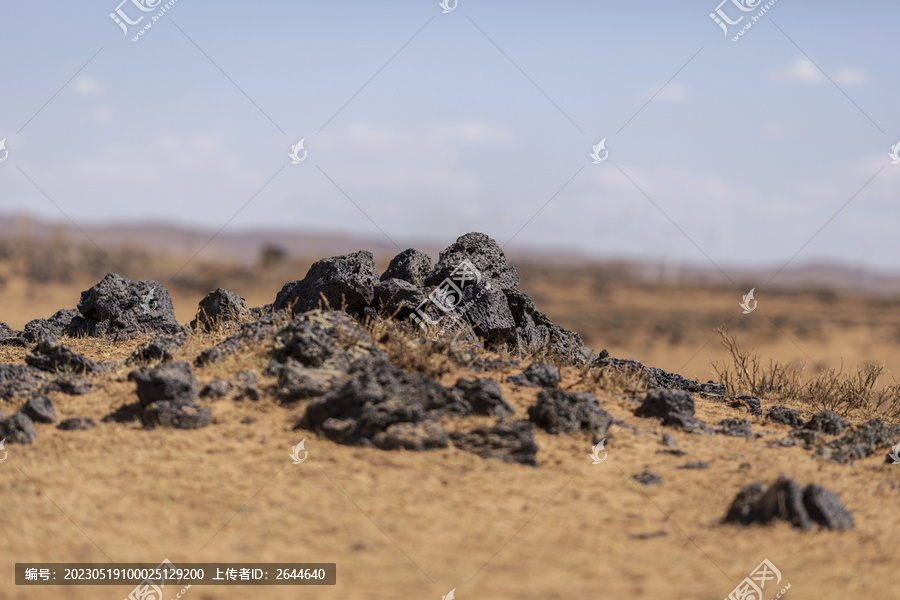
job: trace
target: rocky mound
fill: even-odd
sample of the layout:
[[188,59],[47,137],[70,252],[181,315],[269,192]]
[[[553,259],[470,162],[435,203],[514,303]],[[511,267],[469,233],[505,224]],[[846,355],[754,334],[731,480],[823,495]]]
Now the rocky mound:
[[[613,423],[640,435],[638,428],[615,420],[594,395],[563,384],[561,373],[576,365],[583,374],[624,374],[636,381],[635,416],[646,420],[647,427],[674,427],[693,434],[717,434],[756,440],[753,424],[764,420],[788,428],[787,438],[768,442],[786,447],[801,442],[829,461],[848,463],[871,455],[900,440],[900,430],[876,419],[857,426],[826,410],[805,421],[797,411],[779,405],[763,411],[759,397],[728,396],[722,383],[703,383],[585,347],[579,335],[552,323],[517,286],[520,278],[494,240],[482,233],[469,233],[441,252],[437,263],[413,248],[398,253],[380,276],[371,253],[365,251],[317,260],[302,279],[285,283],[270,305],[250,309],[242,297],[220,288],[203,298],[188,328],[177,323],[168,291],[156,281],[132,281],[111,273],[82,294],[78,307],[32,321],[20,332],[0,323],[0,345],[28,348],[23,364],[0,364],[0,400],[19,403],[19,408],[9,419],[0,415],[0,438],[12,443],[34,443],[40,428],[57,422],[52,393],[91,394],[96,378],[111,374],[134,384],[134,396],[105,418],[104,423],[136,421],[147,427],[194,429],[211,426],[212,402],[224,400],[257,402],[267,397],[302,416],[291,418],[295,428],[313,431],[336,443],[390,450],[424,451],[452,446],[481,457],[532,466],[539,465],[535,435],[570,435],[591,443],[599,453]],[[802,488],[785,477],[768,488],[756,483],[738,492],[725,520],[747,524],[783,519],[805,529],[815,522],[834,530],[852,527],[852,519],[833,493],[812,484]],[[101,336],[118,344],[146,333],[154,337],[132,349],[128,358],[114,363],[97,362],[72,350],[75,336]],[[441,382],[429,355],[413,367],[390,352],[393,345],[416,351],[452,348],[445,358],[474,375]],[[722,418],[715,429],[697,418],[697,402],[723,402],[750,418]],[[221,376],[221,362],[240,353],[261,359],[259,366]],[[503,379],[519,393],[534,394],[525,418],[503,397]],[[183,357],[186,346],[222,333],[231,334],[192,357]],[[59,429],[75,431],[97,426],[90,418],[74,417],[59,423]],[[665,485],[662,476],[646,470],[634,476],[641,485]],[[707,469],[704,461],[689,461],[678,469]],[[684,456],[667,433],[667,453]],[[201,387],[194,370],[208,383]]]

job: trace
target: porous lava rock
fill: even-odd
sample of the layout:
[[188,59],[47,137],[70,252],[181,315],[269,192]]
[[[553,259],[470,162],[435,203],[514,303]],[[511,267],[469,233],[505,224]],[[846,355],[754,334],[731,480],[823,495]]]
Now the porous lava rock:
[[318,429],[328,438],[339,443],[351,445],[373,446],[383,449],[425,450],[430,448],[447,447],[447,433],[434,419],[443,416],[467,416],[471,410],[459,390],[445,387],[419,373],[409,373],[384,360],[370,359],[357,361],[350,369],[347,378],[324,398],[311,401],[298,427]]
[[199,406],[196,402],[199,390],[199,385],[188,363],[183,362],[163,363],[155,368],[143,367],[128,374],[128,379],[137,383],[137,393],[142,411],[140,417],[145,426],[159,426],[182,429],[195,429],[207,426],[210,422],[211,408]]
[[796,410],[781,405],[777,405],[766,410],[766,418],[773,422],[788,425],[793,428],[798,428],[802,426],[804,421],[800,415]]
[[693,397],[690,392],[682,390],[656,389],[648,391],[640,406],[635,411],[635,416],[657,418],[661,419],[661,424],[665,426],[678,426],[692,432],[702,430],[706,428],[694,418],[695,408]]
[[396,278],[382,279],[382,280],[374,286],[372,307],[379,313],[399,319],[405,318],[413,314],[416,310],[427,298],[426,292],[422,289],[407,281]]
[[213,331],[220,327],[232,327],[250,318],[251,313],[244,298],[238,295],[221,288],[218,288],[205,296],[199,303],[197,314],[190,324],[191,328],[196,330]]
[[141,364],[152,362],[169,362],[173,360],[175,356],[185,343],[185,335],[183,332],[173,335],[167,335],[159,336],[135,349],[126,361],[126,365]]
[[438,262],[425,279],[425,286],[437,286],[450,277],[458,269],[465,259],[470,261],[480,275],[481,283],[488,284],[493,288],[503,290],[515,288],[519,282],[519,276],[515,269],[509,264],[501,248],[490,236],[482,233],[472,232],[462,236],[440,253]]
[[520,386],[548,388],[557,386],[560,380],[560,375],[558,370],[552,365],[545,363],[537,363],[532,363],[520,374],[508,377],[506,381]]
[[25,361],[28,365],[44,371],[55,373],[60,372],[81,374],[97,372],[100,368],[97,363],[47,338],[42,338],[26,356]]
[[504,399],[499,384],[494,380],[483,378],[464,378],[458,379],[454,387],[462,393],[463,397],[470,407],[473,414],[494,416],[500,418],[504,418],[511,415],[515,412],[515,408]]
[[569,392],[556,388],[549,388],[541,391],[538,395],[536,403],[528,408],[529,419],[539,427],[552,434],[575,433],[582,431],[591,432],[600,437],[604,437],[613,418],[601,407],[596,397],[586,392]]
[[73,319],[80,316],[78,309],[64,309],[54,313],[49,319],[36,319],[29,322],[25,325],[23,332],[24,337],[33,343],[42,338],[49,338],[55,340],[62,336],[68,329]]
[[503,421],[492,427],[482,427],[466,432],[451,434],[452,443],[458,448],[477,455],[483,458],[495,458],[510,463],[518,463],[531,466],[537,466],[536,455],[539,448],[534,440],[532,423],[524,420]]
[[824,410],[812,416],[803,426],[804,429],[815,431],[831,435],[839,435],[851,424],[847,420],[842,418],[834,412],[829,410]]
[[391,260],[387,269],[379,278],[383,282],[393,279],[401,280],[409,283],[413,286],[419,288],[425,287],[426,278],[433,268],[431,258],[426,254],[411,248],[399,253]]
[[892,446],[900,440],[900,426],[888,427],[881,420],[876,418],[862,424],[853,426],[840,437],[819,446],[816,455],[837,463],[846,464],[873,455],[878,451]]
[[726,513],[724,522],[735,522],[747,525],[754,523],[767,523],[775,519],[784,520],[799,528],[809,530],[814,522],[832,531],[853,528],[853,516],[842,506],[836,494],[824,488],[812,484],[803,489],[792,479],[782,474],[767,490],[761,482],[744,487],[737,495]]
[[175,318],[172,302],[168,292],[162,285],[154,281],[133,281],[111,273],[94,286],[83,292],[77,308],[80,314],[72,319],[65,332],[72,336],[105,336],[111,340],[130,339],[142,334],[174,334],[183,330]]
[[57,428],[61,430],[76,431],[81,431],[91,429],[96,427],[96,423],[91,418],[81,417],[72,417],[64,420],[58,424]]
[[37,423],[56,423],[56,418],[55,409],[51,400],[46,397],[41,395],[37,395],[27,401],[20,410],[25,414],[33,421]]
[[374,287],[379,278],[372,253],[367,250],[319,260],[312,265],[303,280],[286,283],[277,295],[273,305],[274,310],[283,309],[295,314],[321,308],[329,308],[359,314],[372,303],[374,295]]
[[278,328],[290,321],[289,315],[284,311],[277,311],[265,315],[257,320],[245,323],[241,327],[239,331],[212,347],[202,351],[193,361],[194,366],[201,367],[217,362],[237,352],[248,350],[263,343],[268,337],[273,335]]
[[6,419],[0,420],[0,439],[5,439],[8,443],[29,444],[34,442],[37,436],[32,419],[24,413],[20,411],[15,413],[10,417]]

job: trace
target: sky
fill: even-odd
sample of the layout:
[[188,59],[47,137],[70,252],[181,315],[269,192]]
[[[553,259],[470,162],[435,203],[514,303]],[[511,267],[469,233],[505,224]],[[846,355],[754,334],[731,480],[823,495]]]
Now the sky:
[[[602,256],[718,267],[766,267],[823,261],[900,272],[900,166],[889,156],[900,139],[900,70],[896,66],[900,2],[857,3],[742,0],[624,1],[536,3],[462,0],[283,2],[89,0],[76,3],[6,2],[0,8],[0,160],[0,210],[79,224],[153,221],[232,231],[263,228],[345,233],[395,242],[426,239],[442,247],[468,231],[485,231],[507,249],[543,247]],[[735,24],[720,26],[709,16],[717,11]],[[115,23],[116,11],[135,25]]]

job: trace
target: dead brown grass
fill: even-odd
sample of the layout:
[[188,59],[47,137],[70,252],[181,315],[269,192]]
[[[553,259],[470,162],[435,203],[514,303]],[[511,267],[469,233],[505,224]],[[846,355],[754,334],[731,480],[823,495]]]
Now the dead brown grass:
[[[594,393],[612,417],[641,432],[612,426],[606,462],[591,466],[589,435],[555,436],[536,430],[538,469],[482,459],[453,447],[431,452],[389,452],[334,444],[311,431],[293,430],[307,403],[280,406],[270,394],[264,345],[195,371],[201,384],[248,369],[260,373],[261,401],[210,400],[214,424],[200,431],[144,430],[136,423],[101,422],[103,417],[136,397],[125,366],[97,380],[97,391],[84,396],[51,395],[59,418],[91,417],[100,425],[89,432],[68,432],[38,424],[38,442],[30,446],[7,445],[9,459],[0,464],[1,562],[41,561],[198,562],[329,561],[338,564],[338,586],[300,590],[309,598],[439,598],[456,587],[456,598],[564,599],[597,596],[666,599],[725,597],[764,557],[773,561],[792,585],[788,598],[883,598],[895,593],[900,552],[895,540],[900,514],[892,509],[900,492],[900,470],[879,453],[850,467],[821,462],[800,447],[772,449],[765,442],[786,435],[786,428],[721,403],[697,399],[697,418],[711,425],[724,418],[746,417],[762,439],[695,436],[632,415],[643,382],[620,372],[562,366],[563,388]],[[580,332],[590,346],[704,381],[712,361],[728,364],[732,391],[754,390],[753,363],[749,355],[738,375],[729,349],[716,343],[714,328],[738,310],[735,290],[642,284],[610,271],[523,268],[521,287],[553,321]],[[814,397],[841,389],[855,397],[851,419],[865,418],[866,405],[879,414],[890,413],[890,395],[879,405],[882,384],[900,364],[900,310],[884,299],[800,292],[759,296],[759,310],[730,324],[757,356],[756,390],[763,390],[764,409],[785,397],[806,416],[817,409],[791,386],[791,375],[770,365],[801,365],[800,391],[821,380]],[[854,514],[857,529],[842,534],[802,532],[783,523],[745,528],[719,523],[735,493],[751,481],[773,481],[781,473],[834,490]],[[540,391],[506,383],[512,368],[480,373],[469,371],[463,349],[411,337],[394,323],[370,328],[373,340],[397,363],[452,384],[462,375],[494,378],[521,419]],[[250,274],[222,264],[204,273],[192,267],[169,286],[180,322],[190,321],[204,293],[221,286],[246,297],[251,307],[271,302],[283,282],[302,278],[308,262],[287,260]],[[0,287],[1,319],[16,327],[77,303],[80,291],[95,283],[99,276],[76,273],[71,283],[32,281],[11,273]],[[18,588],[0,571],[0,599],[126,597],[129,587]],[[146,339],[115,343],[89,338],[64,340],[65,344],[95,360],[122,360]],[[184,598],[296,598],[296,588],[194,588]],[[191,334],[177,359],[188,361],[230,331]],[[137,264],[138,277],[165,281],[182,264],[158,267]],[[661,433],[670,433],[687,456],[659,455]],[[483,416],[444,422],[452,432],[492,423]],[[648,468],[664,477],[662,486],[640,486],[631,477]],[[291,466],[290,448],[305,437],[310,460]],[[0,362],[23,363],[26,349],[0,346]],[[874,360],[881,369],[843,371],[841,358],[863,365]],[[694,459],[709,463],[707,471],[677,468]],[[1,408],[8,415],[19,407],[9,402]]]
[[728,395],[747,394],[783,403],[801,402],[817,410],[831,410],[843,416],[854,416],[865,419],[878,417],[887,422],[897,422],[900,418],[900,385],[894,384],[879,387],[879,379],[884,371],[884,364],[868,362],[857,367],[855,371],[845,372],[843,364],[837,369],[829,367],[804,380],[804,365],[783,364],[771,358],[765,365],[762,358],[751,349],[741,350],[735,337],[729,335],[726,325],[716,330],[731,358],[731,365],[713,361],[712,368],[718,379],[725,384]]

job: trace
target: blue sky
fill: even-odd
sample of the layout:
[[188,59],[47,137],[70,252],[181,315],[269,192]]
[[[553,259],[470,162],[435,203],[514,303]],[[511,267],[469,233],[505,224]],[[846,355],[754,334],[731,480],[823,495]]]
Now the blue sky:
[[[154,220],[218,229],[289,228],[390,237],[403,247],[406,240],[429,239],[442,246],[467,231],[485,231],[503,244],[580,250],[595,255],[703,264],[780,266],[788,261],[830,260],[895,271],[900,250],[900,167],[887,155],[900,140],[900,69],[895,68],[900,4],[886,2],[814,4],[779,0],[735,43],[709,18],[718,2],[460,2],[445,15],[436,0],[376,2],[206,2],[179,0],[135,43],[130,38],[156,11],[143,13],[129,0],[120,9],[131,18],[148,15],[126,35],[111,19],[117,0],[73,3],[5,3],[0,10],[0,134],[10,155],[0,165],[0,210],[85,223]],[[588,153],[604,137],[610,157],[595,166]],[[287,153],[303,137],[307,158],[294,166]],[[729,0],[721,9],[733,19],[751,16]]]

